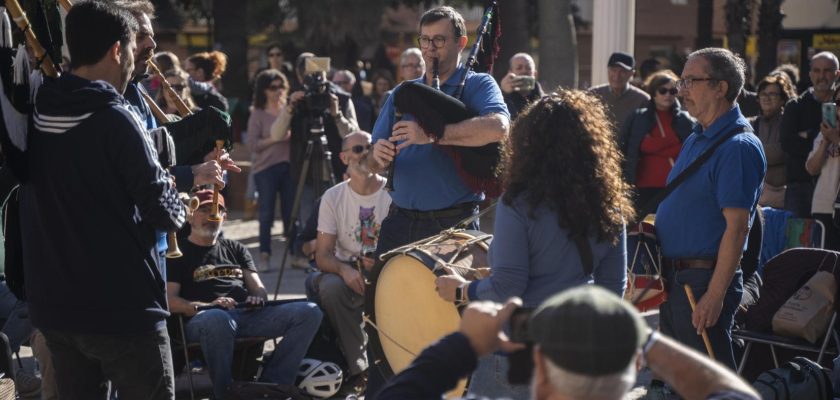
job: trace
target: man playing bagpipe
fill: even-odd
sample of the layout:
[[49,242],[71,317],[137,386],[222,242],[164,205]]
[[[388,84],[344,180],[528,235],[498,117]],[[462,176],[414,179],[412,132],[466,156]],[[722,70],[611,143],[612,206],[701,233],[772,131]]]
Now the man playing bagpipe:
[[[469,71],[467,75],[461,99],[467,110],[477,116],[453,123],[432,117],[420,119],[421,115],[433,114],[439,110],[400,107],[401,92],[409,94],[406,83],[400,85],[386,101],[373,129],[373,157],[369,159],[368,166],[375,171],[381,171],[393,164],[392,210],[383,222],[377,249],[377,256],[392,249],[435,234],[478,212],[478,203],[484,200],[484,190],[470,183],[471,178],[463,173],[463,166],[453,154],[464,156],[460,149],[469,149],[500,142],[509,131],[509,114],[498,85],[490,75]],[[449,6],[442,6],[427,11],[420,20],[420,36],[418,40],[427,68],[426,75],[415,81],[407,81],[411,85],[426,84],[434,87],[439,85],[441,92],[451,96],[456,93],[465,67],[459,64],[461,54],[467,43],[466,30],[462,16]],[[397,111],[403,114],[402,119],[394,117]]]
[[136,21],[129,13],[106,2],[84,2],[70,9],[66,21],[66,34],[73,71],[57,79],[46,79],[35,100],[34,126],[29,133],[25,167],[28,175],[20,190],[20,208],[25,285],[33,324],[43,332],[52,354],[61,399],[85,399],[104,398],[104,381],[111,380],[123,398],[174,399],[173,371],[165,320],[168,315],[164,280],[160,273],[154,232],[180,228],[186,215],[170,175],[161,167],[145,130],[121,95],[133,74]]

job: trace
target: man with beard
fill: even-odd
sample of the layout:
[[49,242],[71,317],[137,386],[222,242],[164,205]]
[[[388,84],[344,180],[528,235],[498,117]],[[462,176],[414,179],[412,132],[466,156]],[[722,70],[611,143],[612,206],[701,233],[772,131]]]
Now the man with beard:
[[840,75],[837,58],[832,52],[819,52],[811,58],[809,74],[813,86],[798,97],[788,102],[782,115],[780,130],[780,138],[786,157],[785,163],[787,183],[784,205],[786,210],[791,211],[795,217],[810,218],[815,179],[806,171],[805,164],[809,153],[813,147],[814,140],[821,131],[822,114],[821,107],[822,103],[831,101],[835,81]]
[[145,131],[122,96],[134,68],[136,21],[128,12],[105,2],[91,1],[75,5],[66,17],[66,36],[73,70],[56,80],[46,80],[37,94],[33,128],[29,133],[28,161],[29,181],[21,187],[20,204],[24,272],[31,320],[46,338],[52,356],[60,399],[104,399],[104,382],[110,380],[124,398],[174,399],[174,384],[169,339],[165,326],[166,310],[165,283],[159,270],[154,231],[178,229],[184,223],[184,210],[169,174],[161,168]]
[[[259,277],[250,253],[240,242],[218,238],[226,215],[224,197],[219,194],[219,210],[223,221],[209,221],[213,200],[213,190],[203,190],[196,193],[200,205],[188,219],[192,229],[188,238],[178,241],[184,256],[170,261],[170,274],[167,278],[167,296],[172,312],[190,317],[185,327],[187,342],[200,344],[209,369],[215,398],[224,398],[228,386],[232,381],[231,369],[235,338],[240,337],[283,337],[265,364],[261,377],[261,381],[293,386],[299,366],[321,322],[322,314],[315,304],[307,302],[293,302],[279,305],[265,306],[267,292]],[[236,309],[238,303],[245,303],[257,309]],[[198,311],[199,306],[220,306],[213,309]]]
[[318,216],[318,231],[315,254],[317,267],[321,271],[312,273],[307,279],[307,293],[323,307],[334,330],[338,335],[340,347],[345,357],[350,373],[348,386],[360,392],[359,386],[363,382],[362,373],[366,371],[368,363],[365,353],[366,337],[362,327],[362,313],[364,305],[365,278],[375,264],[372,255],[375,251],[382,221],[388,213],[391,199],[384,187],[386,179],[368,170],[365,164],[370,147],[370,134],[358,131],[344,137],[340,159],[347,167],[349,179],[327,190],[321,200]]

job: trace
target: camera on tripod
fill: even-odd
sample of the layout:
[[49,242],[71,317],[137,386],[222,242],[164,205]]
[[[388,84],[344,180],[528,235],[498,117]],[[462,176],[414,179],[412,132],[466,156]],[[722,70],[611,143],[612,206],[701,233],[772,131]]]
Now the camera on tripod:
[[330,106],[331,99],[329,90],[330,84],[327,78],[327,73],[330,67],[330,58],[326,57],[312,57],[305,60],[304,88],[305,92],[304,99],[305,108],[309,115],[315,117],[323,116],[327,111]]

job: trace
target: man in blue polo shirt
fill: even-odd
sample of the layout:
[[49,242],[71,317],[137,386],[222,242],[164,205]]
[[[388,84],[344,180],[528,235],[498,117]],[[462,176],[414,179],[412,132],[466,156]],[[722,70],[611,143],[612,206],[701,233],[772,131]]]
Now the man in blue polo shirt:
[[[760,141],[749,131],[731,137],[715,150],[711,158],[660,204],[656,217],[656,225],[665,258],[663,273],[668,283],[669,299],[660,306],[661,325],[664,333],[697,350],[706,353],[700,334],[703,329],[707,329],[716,360],[734,369],[735,364],[731,343],[731,331],[734,315],[741,299],[743,284],[739,266],[766,170],[766,161]],[[733,130],[750,126],[735,102],[744,82],[744,61],[728,50],[717,48],[706,48],[690,54],[677,86],[684,105],[699,122],[693,133],[685,142],[668,180],[672,180],[714,143]],[[696,309],[692,312],[684,287],[688,283],[697,301]]]
[[[377,255],[397,247],[436,234],[478,211],[477,203],[484,200],[484,193],[471,190],[459,177],[453,159],[443,151],[439,145],[475,147],[501,141],[509,130],[509,114],[499,87],[489,74],[468,72],[461,101],[479,116],[458,123],[446,125],[443,136],[436,144],[410,115],[404,115],[401,121],[395,121],[393,95],[386,100],[373,129],[373,157],[369,158],[368,167],[375,172],[383,171],[396,158],[392,209],[382,224],[377,250]],[[432,66],[436,57],[439,62],[440,89],[450,95],[454,94],[464,68],[459,62],[461,53],[467,44],[466,30],[463,17],[450,7],[442,6],[427,11],[420,20],[420,36],[418,41],[426,66]],[[434,72],[428,67],[425,75],[415,81],[431,84]]]

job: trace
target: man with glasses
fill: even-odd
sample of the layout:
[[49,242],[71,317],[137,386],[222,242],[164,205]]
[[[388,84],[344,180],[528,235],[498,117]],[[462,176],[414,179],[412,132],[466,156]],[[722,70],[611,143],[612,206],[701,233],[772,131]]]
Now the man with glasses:
[[384,188],[386,179],[368,169],[365,161],[370,149],[370,134],[358,130],[344,138],[340,159],[346,166],[349,179],[327,190],[321,199],[318,217],[318,233],[316,241],[315,259],[319,272],[313,272],[307,279],[306,286],[309,297],[321,305],[339,339],[338,343],[345,357],[349,372],[348,387],[360,394],[364,380],[363,375],[369,365],[365,353],[367,339],[362,327],[362,313],[364,306],[365,278],[371,271],[374,264],[373,253],[375,252],[381,224],[388,212],[392,200]]
[[785,165],[786,173],[785,209],[792,212],[796,218],[810,218],[812,201],[815,185],[815,178],[806,171],[805,164],[809,153],[813,147],[814,140],[821,131],[822,114],[821,105],[825,102],[830,102],[836,80],[840,74],[838,70],[838,59],[832,52],[820,52],[811,58],[809,74],[812,86],[800,96],[788,102],[783,112],[780,130],[780,137],[786,157]]
[[425,74],[426,66],[420,49],[415,47],[404,50],[400,57],[400,75],[401,81],[410,80],[415,80],[420,78]]
[[[501,141],[507,134],[509,127],[509,114],[498,86],[492,76],[469,71],[461,100],[479,116],[461,122],[445,125],[442,137],[436,141],[409,115],[403,115],[402,120],[397,120],[392,96],[385,102],[374,127],[373,138],[375,144],[367,166],[378,173],[394,163],[395,172],[392,210],[384,222],[376,254],[381,254],[396,247],[436,234],[478,211],[478,203],[484,200],[484,192],[473,192],[459,176],[455,163],[440,145],[474,147]],[[437,58],[440,89],[448,95],[453,95],[460,80],[464,68],[460,63],[460,55],[467,44],[466,28],[462,16],[449,6],[432,8],[421,17],[419,43],[426,66],[433,65],[433,60]],[[414,81],[431,85],[435,71],[427,69],[425,75]]]
[[[222,216],[221,222],[207,220],[212,211],[213,190],[202,190],[195,194],[200,206],[187,218],[191,226],[190,236],[178,242],[184,257],[171,260],[167,286],[168,303],[171,311],[189,318],[184,328],[188,343],[200,343],[213,385],[214,398],[224,398],[228,386],[232,381],[232,368],[235,339],[239,337],[283,337],[268,360],[264,362],[264,368],[259,380],[290,386],[294,385],[299,366],[322,320],[322,314],[315,304],[308,302],[293,302],[265,307],[267,292],[259,277],[250,253],[244,245],[236,241],[218,238],[226,217],[224,196],[219,195],[219,211]],[[218,306],[210,309],[199,311],[199,307]],[[246,303],[252,308],[235,308]]]
[[630,85],[630,81],[635,73],[635,59],[631,54],[620,52],[613,52],[608,61],[608,83],[596,86],[588,89],[602,99],[607,108],[612,119],[613,126],[619,129],[624,123],[629,115],[637,109],[645,107],[650,100],[650,96],[642,90]]
[[[766,161],[762,146],[735,101],[743,86],[745,65],[742,59],[727,49],[705,48],[690,54],[677,85],[682,102],[698,123],[691,136],[687,138],[668,178],[669,183],[715,143],[727,137],[707,161],[660,204],[655,219],[663,255],[663,274],[669,289],[669,299],[660,306],[660,325],[664,333],[701,352],[707,353],[700,334],[707,331],[716,360],[734,370],[735,363],[731,342],[731,331],[735,313],[744,291],[740,263],[761,190],[761,186],[766,170]],[[697,301],[695,310],[690,306],[684,285],[690,286]],[[661,385],[655,383],[652,391],[662,391]]]

